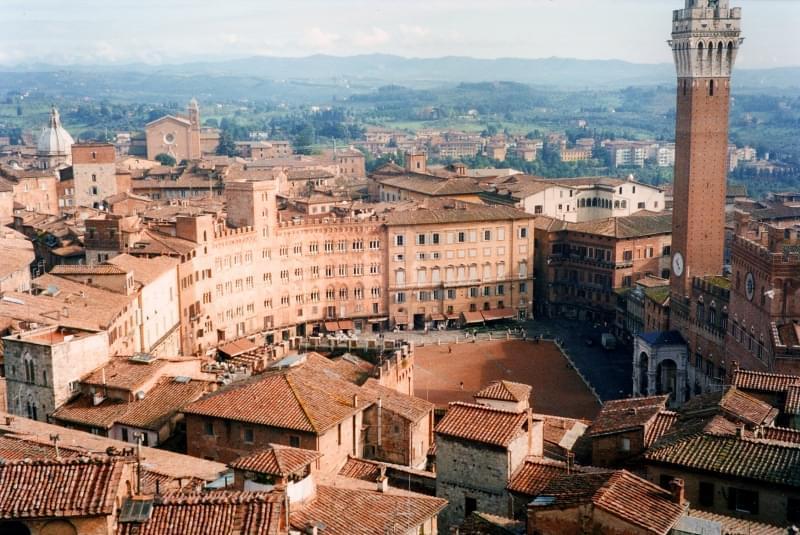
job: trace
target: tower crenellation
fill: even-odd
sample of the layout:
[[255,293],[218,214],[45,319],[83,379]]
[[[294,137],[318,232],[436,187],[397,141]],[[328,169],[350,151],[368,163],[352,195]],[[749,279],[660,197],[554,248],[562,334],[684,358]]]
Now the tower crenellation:
[[673,11],[672,38],[668,43],[672,47],[678,78],[730,77],[734,66],[738,50],[743,40],[740,36],[741,28],[741,7],[730,8],[727,0],[686,0],[686,8]]

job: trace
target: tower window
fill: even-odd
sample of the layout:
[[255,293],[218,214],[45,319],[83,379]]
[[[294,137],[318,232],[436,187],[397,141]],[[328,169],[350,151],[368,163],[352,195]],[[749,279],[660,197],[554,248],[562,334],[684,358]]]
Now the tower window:
[[711,80],[709,84],[709,96],[714,96],[715,85],[715,81],[713,80]]

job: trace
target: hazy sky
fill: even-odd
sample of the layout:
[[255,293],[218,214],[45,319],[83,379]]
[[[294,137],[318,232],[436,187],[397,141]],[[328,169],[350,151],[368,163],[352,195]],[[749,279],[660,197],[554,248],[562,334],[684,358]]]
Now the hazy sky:
[[[672,62],[665,42],[669,36],[672,9],[683,6],[682,0],[213,0],[0,0],[0,65],[33,62],[64,63],[177,62],[258,55],[299,56],[317,53],[348,55],[379,52],[418,57],[461,55],[480,57],[570,57],[590,59],[613,58],[645,63]],[[800,0],[731,0],[744,9],[745,45],[739,55],[740,67],[770,67],[800,64]]]

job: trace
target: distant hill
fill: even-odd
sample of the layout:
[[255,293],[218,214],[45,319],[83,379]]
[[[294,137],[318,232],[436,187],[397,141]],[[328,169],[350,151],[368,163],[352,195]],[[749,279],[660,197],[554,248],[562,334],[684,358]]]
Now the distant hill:
[[[397,83],[409,86],[440,85],[444,83],[494,81],[500,80],[571,89],[596,88],[616,88],[630,86],[674,83],[675,72],[672,64],[638,64],[615,60],[583,60],[563,58],[529,59],[502,58],[494,59],[480,59],[467,57],[407,58],[392,55],[373,54],[344,57],[322,55],[294,58],[259,56],[221,61],[196,62],[159,66],[140,64],[55,66],[44,64],[33,64],[11,67],[0,67],[1,72],[38,72],[71,71],[97,74],[119,72],[153,75],[186,76],[230,76],[272,80],[293,80],[352,83],[358,86],[373,86],[388,83]],[[800,88],[800,66],[773,69],[753,70],[738,69],[733,77],[738,88]]]

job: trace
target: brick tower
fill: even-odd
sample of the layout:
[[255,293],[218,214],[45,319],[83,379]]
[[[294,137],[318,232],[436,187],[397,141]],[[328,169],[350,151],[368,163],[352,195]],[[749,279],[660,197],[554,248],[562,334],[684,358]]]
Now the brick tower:
[[693,277],[720,274],[722,270],[725,226],[725,204],[730,90],[730,78],[740,43],[741,8],[729,8],[729,0],[685,0],[685,8],[673,12],[672,48],[678,77],[672,251],[673,256],[671,282],[673,301],[680,301],[689,295]]

